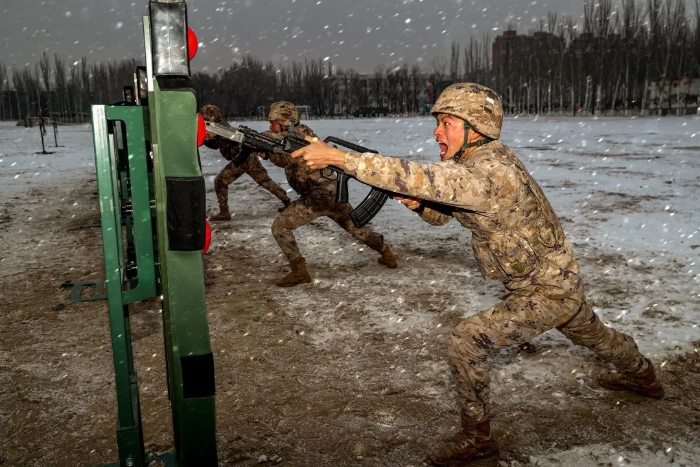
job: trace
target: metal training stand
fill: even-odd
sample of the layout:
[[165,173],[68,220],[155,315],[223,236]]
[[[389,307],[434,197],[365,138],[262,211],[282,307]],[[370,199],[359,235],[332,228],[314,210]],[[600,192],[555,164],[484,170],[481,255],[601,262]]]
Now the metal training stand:
[[[190,83],[189,61],[196,50],[196,40],[187,25],[185,0],[150,0],[149,15],[143,18],[147,69],[139,68],[134,76],[138,99],[120,105],[92,107],[92,117],[107,293],[116,383],[118,465],[124,467],[145,466],[157,458],[169,466],[217,466],[214,365],[205,306],[202,252],[205,245],[205,184],[201,171],[197,146],[203,136],[198,119],[196,97]],[[156,296],[161,297],[169,398],[172,410],[174,451],[159,455],[145,452],[140,410],[137,376],[133,362],[129,310],[129,304]]]
[[[45,141],[46,129],[43,115],[42,114],[39,118],[39,129],[42,145],[42,150],[41,152],[37,152],[34,154],[54,154],[54,152],[50,151],[46,151]],[[55,128],[53,132],[56,132]]]

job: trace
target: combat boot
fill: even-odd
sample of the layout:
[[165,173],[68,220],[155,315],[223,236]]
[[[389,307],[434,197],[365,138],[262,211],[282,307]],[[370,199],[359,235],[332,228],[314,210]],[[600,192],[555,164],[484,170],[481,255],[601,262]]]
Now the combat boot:
[[292,270],[288,275],[276,281],[276,285],[282,287],[289,287],[304,283],[308,283],[311,282],[311,277],[306,267],[305,261],[304,257],[299,259],[294,260],[290,263]]
[[478,424],[472,427],[464,428],[441,446],[431,453],[428,458],[433,465],[442,466],[459,466],[464,464],[473,459],[483,458],[492,456],[498,453],[498,446],[491,433],[489,421]]
[[378,259],[378,263],[392,269],[397,267],[397,260],[390,248],[387,244],[384,244],[379,252],[382,256]]
[[210,217],[211,222],[212,221],[226,221],[231,220],[232,217],[230,213],[227,208],[220,208],[220,212],[217,214]]
[[645,358],[648,364],[647,368],[644,372],[639,374],[621,373],[610,371],[602,373],[599,378],[599,384],[607,389],[616,390],[629,390],[650,398],[661,399],[664,395],[664,389],[661,381],[656,374],[653,364],[650,360]]

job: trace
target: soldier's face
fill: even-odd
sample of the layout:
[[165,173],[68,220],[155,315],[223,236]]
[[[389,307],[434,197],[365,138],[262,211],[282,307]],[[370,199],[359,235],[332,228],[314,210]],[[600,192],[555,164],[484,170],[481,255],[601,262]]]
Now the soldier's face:
[[270,130],[274,132],[279,133],[283,131],[282,125],[279,122],[275,121],[271,121],[270,124]]
[[440,157],[442,161],[448,160],[454,156],[464,143],[464,120],[447,114],[439,114],[436,116],[437,124],[434,134],[438,143],[440,151]]

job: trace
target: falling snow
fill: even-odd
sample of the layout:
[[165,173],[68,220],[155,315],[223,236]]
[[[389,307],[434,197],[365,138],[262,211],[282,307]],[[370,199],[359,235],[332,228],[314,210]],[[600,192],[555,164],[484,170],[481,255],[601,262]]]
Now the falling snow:
[[[568,14],[576,20],[581,15],[583,2],[570,0],[568,5],[535,2],[525,5],[506,3],[481,6],[472,2],[383,1],[361,0],[350,2],[327,2],[312,0],[257,2],[250,0],[190,1],[188,11],[188,23],[208,47],[202,48],[192,65],[194,70],[218,68],[214,63],[232,58],[227,48],[232,44],[264,61],[282,56],[315,59],[325,56],[333,57],[334,65],[344,69],[352,68],[359,72],[371,73],[377,65],[400,66],[406,63],[426,63],[438,56],[449,57],[451,43],[467,44],[469,40],[490,32],[493,38],[511,25],[524,32],[539,26],[539,21],[546,21],[548,12],[555,11],[561,19]],[[21,2],[17,0],[8,0],[12,8],[3,11],[4,24],[0,31],[0,61],[9,66],[37,61],[44,50],[78,56],[86,56],[93,62],[124,58],[142,58],[142,47],[137,40],[142,34],[141,18],[146,12],[146,2],[97,2],[79,10],[53,11],[60,6],[55,2]],[[31,31],[22,29],[31,24]]]
[[[221,462],[254,466],[262,456],[280,456],[287,467],[312,465],[418,467],[428,449],[453,431],[458,421],[444,358],[450,330],[460,320],[498,301],[502,287],[479,276],[471,251],[469,234],[455,222],[440,228],[427,225],[398,203],[391,200],[372,223],[399,256],[399,268],[392,271],[377,265],[375,252],[357,243],[325,218],[297,231],[297,238],[315,282],[286,290],[275,287],[273,281],[289,269],[269,231],[278,207],[276,199],[243,176],[229,188],[234,220],[214,225],[212,248],[204,260],[209,315],[217,375],[217,422]],[[594,119],[507,117],[503,135],[545,191],[571,240],[597,312],[605,322],[634,337],[642,351],[656,362],[669,388],[667,401],[647,401],[602,390],[593,382],[601,367],[589,351],[571,346],[555,331],[532,340],[530,350],[506,349],[492,358],[494,422],[503,449],[498,467],[624,465],[647,467],[700,465],[700,450],[695,433],[700,337],[700,212],[700,118]],[[69,294],[57,285],[66,280],[98,280],[104,276],[98,230],[88,226],[98,217],[90,126],[59,127],[57,149],[51,137],[46,146],[56,154],[42,155],[38,131],[0,122],[0,256],[4,293],[0,313],[0,374],[11,384],[0,387],[0,436],[7,440],[0,450],[9,465],[99,464],[115,461],[113,379],[105,303],[91,302],[52,309]],[[306,121],[321,136],[333,135],[394,155],[425,163],[437,159],[432,118]],[[134,314],[132,323],[150,446],[170,447],[167,399],[163,384],[161,320],[157,303],[143,303]],[[225,163],[216,151],[200,150],[210,212],[214,210],[213,179]],[[269,174],[294,196],[279,169],[268,166]],[[352,184],[353,203],[366,192],[360,184]],[[266,128],[263,122],[240,122],[255,129]]]

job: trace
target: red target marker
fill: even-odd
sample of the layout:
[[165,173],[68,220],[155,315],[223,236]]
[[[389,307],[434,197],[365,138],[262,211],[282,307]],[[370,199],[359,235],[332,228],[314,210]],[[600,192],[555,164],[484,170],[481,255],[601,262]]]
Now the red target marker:
[[210,246],[211,242],[211,228],[208,220],[205,219],[205,243],[202,252],[204,254],[206,254]]
[[202,116],[198,112],[197,116],[198,116],[197,139],[197,143],[198,147],[203,145],[206,135],[206,131],[207,133],[205,122]]
[[188,27],[187,36],[187,40],[188,56],[189,60],[192,60],[196,54],[198,49],[198,40],[193,30]]

